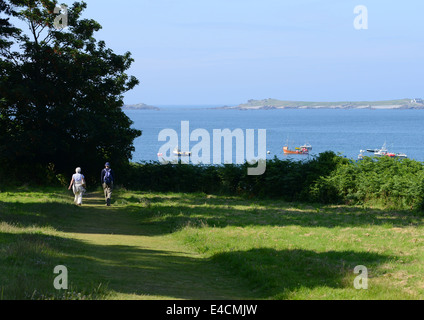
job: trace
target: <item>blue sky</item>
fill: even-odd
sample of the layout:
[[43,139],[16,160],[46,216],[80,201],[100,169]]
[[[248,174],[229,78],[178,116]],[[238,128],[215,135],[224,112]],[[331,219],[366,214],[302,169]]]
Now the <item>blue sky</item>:
[[[322,101],[373,100],[424,97],[424,0],[399,1],[361,0],[171,0],[87,0],[88,8],[84,16],[97,20],[104,28],[96,35],[117,53],[131,52],[135,61],[129,73],[140,80],[141,84],[125,96],[125,103],[130,104],[143,102],[154,105],[235,105],[251,99],[274,98],[284,100]],[[365,5],[368,9],[369,30],[356,30],[353,23],[355,18],[354,9],[357,5]]]

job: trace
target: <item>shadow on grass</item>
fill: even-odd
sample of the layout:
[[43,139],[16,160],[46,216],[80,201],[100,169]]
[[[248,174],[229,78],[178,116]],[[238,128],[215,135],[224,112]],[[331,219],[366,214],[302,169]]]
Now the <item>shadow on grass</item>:
[[[250,298],[246,284],[242,289],[244,279],[228,277],[228,273],[213,261],[201,259],[189,258],[178,252],[151,250],[131,246],[109,245],[102,246],[90,244],[80,241],[36,234],[20,235],[5,233],[0,233],[0,291],[2,295],[0,299],[12,300],[41,299],[61,299],[61,293],[55,289],[53,283],[57,274],[53,273],[55,266],[62,265],[67,266],[69,279],[69,290],[74,291],[71,297],[80,297],[84,295],[90,299],[114,298],[107,293],[120,293],[143,296],[155,296],[180,299],[196,299],[209,300]],[[104,288],[102,292],[95,292],[100,285]]]
[[150,197],[146,195],[141,194],[121,199],[132,212],[139,215],[142,219],[163,232],[172,232],[186,226],[207,226],[219,228],[224,228],[230,226],[242,227],[253,226],[278,226],[325,227],[323,228],[382,226],[388,228],[399,227],[422,226],[424,222],[424,214],[403,210],[394,211],[368,208],[341,206],[331,206],[294,203],[288,203],[280,201],[262,200],[257,202],[253,200],[247,200],[234,197],[214,197],[194,195],[175,195],[175,194]]
[[258,202],[234,198],[213,198],[189,195],[166,195],[150,197],[148,195],[140,194],[127,197],[117,197],[113,206],[109,208],[105,208],[103,198],[98,195],[91,195],[85,199],[86,206],[78,207],[63,202],[19,203],[0,202],[0,221],[25,227],[30,226],[51,227],[57,230],[68,232],[154,236],[174,232],[186,226],[208,226],[222,228],[229,226],[245,227],[250,226],[292,226],[333,228],[338,227],[383,226],[388,228],[395,227],[422,226],[424,217],[409,211],[389,211],[377,209],[348,207],[317,206],[279,202],[263,201]]
[[[264,248],[223,253],[214,256],[213,260],[219,262],[234,273],[246,279],[250,284],[258,299],[288,300],[301,289],[306,295],[308,290],[321,289],[322,296],[332,294],[331,289],[354,289],[354,277],[359,276],[354,274],[354,267],[361,265],[366,266],[371,273],[378,270],[378,266],[389,260],[397,258],[374,253],[347,251],[337,252],[333,251],[319,253],[307,250],[277,250]],[[350,299],[349,294],[354,295],[359,292],[354,290],[354,292],[346,293],[344,299]],[[313,299],[318,299],[319,293],[313,293]]]
[[[381,264],[393,257],[372,253],[360,253],[352,251],[318,253],[306,250],[286,250],[258,249],[217,254],[211,259],[189,258],[177,252],[149,250],[138,247],[109,245],[102,246],[90,244],[81,241],[37,234],[22,234],[0,233],[0,286],[3,299],[39,299],[52,298],[61,299],[60,293],[53,288],[53,282],[56,275],[52,273],[55,266],[62,265],[68,267],[70,288],[73,298],[85,295],[90,299],[106,299],[110,292],[134,295],[164,297],[180,299],[199,300],[287,299],[294,292],[302,288],[312,289],[325,287],[330,288],[350,288],[354,285],[346,280],[353,272],[353,268],[358,265],[377,268]],[[101,285],[105,288],[101,293],[95,290]]]
[[68,203],[64,202],[0,202],[0,223],[5,222],[11,225],[22,227],[41,227],[52,228],[59,231],[83,233],[136,235],[144,234],[132,217],[134,211],[130,208],[106,207],[103,198],[91,195],[84,198],[84,205],[80,207],[74,205],[71,198]]

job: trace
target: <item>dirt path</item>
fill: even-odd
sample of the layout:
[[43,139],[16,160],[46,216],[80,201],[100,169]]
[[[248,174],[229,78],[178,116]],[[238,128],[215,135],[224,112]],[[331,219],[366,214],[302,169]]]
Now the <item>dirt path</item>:
[[249,299],[248,290],[239,279],[230,274],[222,267],[189,250],[183,245],[175,240],[170,233],[153,233],[151,228],[148,224],[140,223],[140,216],[144,213],[130,210],[124,205],[115,205],[111,207],[106,207],[101,193],[92,193],[85,196],[83,208],[76,208],[79,213],[73,219],[73,223],[65,228],[66,236],[84,243],[84,255],[92,265],[88,265],[89,272],[93,272],[93,278],[99,279],[108,284],[108,288],[116,293],[115,299],[196,299],[200,300],[241,299]]

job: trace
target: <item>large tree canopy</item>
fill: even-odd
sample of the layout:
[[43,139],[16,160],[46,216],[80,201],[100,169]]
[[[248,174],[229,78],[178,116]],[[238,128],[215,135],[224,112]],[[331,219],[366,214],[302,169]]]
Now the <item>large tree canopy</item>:
[[[132,122],[122,111],[123,101],[123,94],[138,84],[138,80],[126,74],[133,61],[129,52],[122,55],[115,54],[103,41],[97,41],[93,36],[101,27],[96,21],[82,18],[82,13],[86,6],[85,2],[76,2],[67,9],[67,25],[57,23],[60,16],[55,8],[59,6],[56,0],[0,0],[0,162],[8,168],[28,168],[54,166],[59,173],[68,172],[81,165],[88,172],[95,174],[107,159],[117,166],[128,163],[134,150],[133,143],[134,139],[141,135],[141,131],[131,128]],[[23,21],[29,28],[17,28]]]

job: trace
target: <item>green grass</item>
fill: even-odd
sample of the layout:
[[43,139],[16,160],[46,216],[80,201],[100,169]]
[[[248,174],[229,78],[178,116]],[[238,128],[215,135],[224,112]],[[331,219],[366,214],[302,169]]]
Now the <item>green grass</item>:
[[[99,191],[86,196],[83,208],[72,205],[73,196],[63,190],[22,188],[0,192],[0,299],[241,299],[424,299],[424,281],[423,216],[412,212],[392,211],[359,207],[308,205],[278,201],[266,201],[200,194],[171,194],[149,193],[122,190],[115,192],[113,207],[106,207]],[[53,289],[53,270],[58,264],[68,267],[70,288],[66,292]],[[356,276],[353,271],[357,265],[367,266],[369,273],[369,290],[356,290],[353,285]]]

